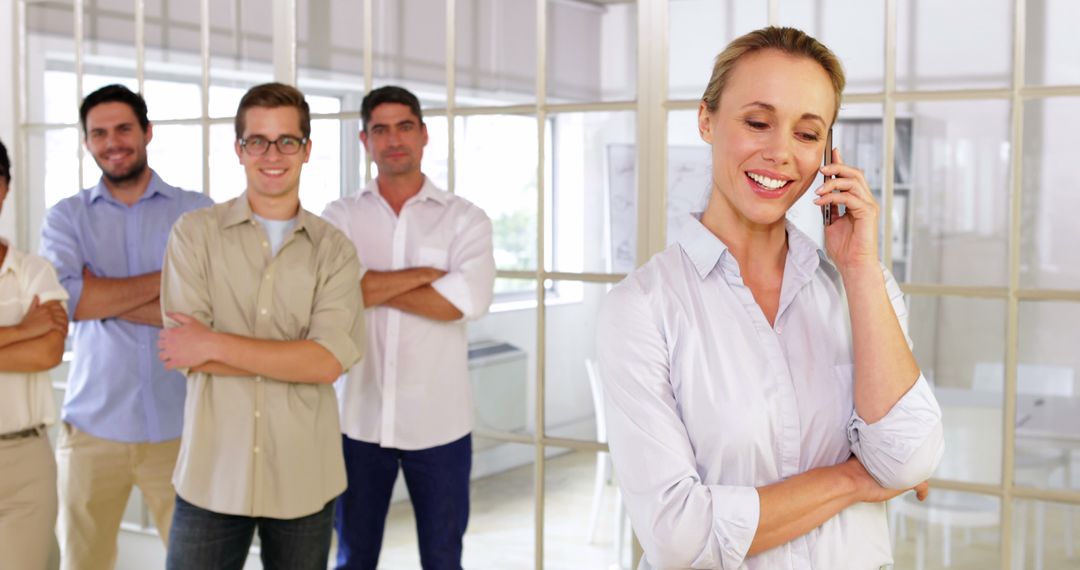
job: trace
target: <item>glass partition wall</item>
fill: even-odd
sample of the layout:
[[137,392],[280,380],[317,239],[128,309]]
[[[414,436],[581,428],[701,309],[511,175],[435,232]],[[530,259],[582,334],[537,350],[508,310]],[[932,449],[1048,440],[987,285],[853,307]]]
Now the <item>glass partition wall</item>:
[[[335,1],[2,0],[10,9],[14,62],[0,77],[15,87],[15,241],[34,250],[44,210],[100,175],[82,148],[76,108],[83,95],[108,82],[122,82],[145,93],[155,127],[149,162],[168,181],[224,200],[242,192],[244,180],[232,150],[232,115],[245,88],[271,79],[294,83],[307,93],[313,112],[313,156],[303,173],[302,202],[315,213],[336,197],[353,193],[375,174],[357,139],[360,99],[373,87],[396,82],[421,97],[430,136],[422,168],[434,182],[482,206],[493,220],[498,279],[491,313],[470,325],[470,372],[476,396],[473,508],[463,562],[471,568],[630,568],[636,553],[607,455],[592,338],[599,304],[611,285],[675,239],[685,214],[701,208],[709,186],[708,150],[697,136],[695,114],[715,54],[734,36],[768,24],[802,27],[834,49],[846,66],[849,81],[836,137],[848,160],[866,171],[883,206],[881,256],[908,294],[910,335],[920,364],[943,404],[948,452],[925,505],[900,497],[889,506],[898,566],[1047,567],[1075,564],[1073,515],[1080,514],[1079,405],[1080,231],[1069,215],[1080,206],[1066,176],[1077,146],[1070,136],[1080,125],[1080,77],[1067,23],[1080,20],[1080,9],[1066,0],[1004,0],[934,3],[927,0],[385,0]],[[418,567],[411,511],[403,489],[391,510],[383,559],[387,568]],[[818,215],[807,199],[791,213],[796,223],[820,240]],[[143,532],[150,523],[134,501],[126,531]],[[63,369],[53,373],[62,394]]]

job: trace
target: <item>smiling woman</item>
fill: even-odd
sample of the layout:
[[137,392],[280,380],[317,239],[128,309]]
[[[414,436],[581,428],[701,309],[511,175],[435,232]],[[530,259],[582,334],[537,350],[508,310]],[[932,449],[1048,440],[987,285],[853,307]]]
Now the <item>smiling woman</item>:
[[[769,27],[738,38],[720,54],[698,110],[698,133],[711,147],[712,179],[707,208],[687,219],[679,240],[636,271],[609,293],[598,326],[597,344],[608,409],[608,434],[612,457],[634,529],[645,551],[644,567],[744,568],[876,568],[893,563],[883,501],[913,488],[924,498],[926,483],[943,452],[940,410],[911,353],[903,326],[907,312],[898,285],[877,260],[878,209],[861,171],[845,164],[834,149],[832,166],[819,166],[844,86],[843,70],[832,51],[798,29]],[[830,177],[817,191],[816,204],[834,208],[834,221],[825,230],[825,253],[784,216],[820,173]]]

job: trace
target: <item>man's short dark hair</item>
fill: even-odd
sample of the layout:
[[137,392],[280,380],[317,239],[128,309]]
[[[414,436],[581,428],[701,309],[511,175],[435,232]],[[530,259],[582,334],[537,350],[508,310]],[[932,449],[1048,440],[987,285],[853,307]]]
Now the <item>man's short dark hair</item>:
[[1,140],[0,143],[0,178],[4,179],[8,183],[10,183],[11,177],[11,163],[5,146]]
[[390,85],[378,88],[368,93],[364,98],[361,105],[362,129],[366,132],[368,123],[375,108],[384,103],[396,103],[408,106],[420,123],[424,123],[418,98],[411,91],[399,86]]
[[85,136],[87,132],[86,119],[90,110],[96,106],[104,103],[117,102],[126,104],[131,108],[144,132],[148,129],[149,122],[146,102],[141,95],[120,84],[111,84],[97,90],[85,97],[80,107],[80,121]]
[[245,116],[247,110],[254,107],[266,108],[289,107],[296,108],[300,116],[300,126],[302,137],[309,139],[311,132],[310,108],[302,92],[290,85],[275,82],[257,85],[249,89],[240,101],[234,121],[235,132],[237,140],[243,139],[246,127]]

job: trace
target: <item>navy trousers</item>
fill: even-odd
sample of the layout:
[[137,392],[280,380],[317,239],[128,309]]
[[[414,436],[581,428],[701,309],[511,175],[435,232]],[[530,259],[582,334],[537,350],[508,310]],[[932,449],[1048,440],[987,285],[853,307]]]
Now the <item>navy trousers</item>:
[[422,568],[426,570],[461,570],[462,541],[467,525],[469,510],[469,478],[472,460],[471,434],[447,444],[420,450],[400,450],[342,437],[349,487],[337,500],[334,525],[338,535],[337,569],[375,570],[379,558],[392,491],[399,469],[403,472],[415,514]]

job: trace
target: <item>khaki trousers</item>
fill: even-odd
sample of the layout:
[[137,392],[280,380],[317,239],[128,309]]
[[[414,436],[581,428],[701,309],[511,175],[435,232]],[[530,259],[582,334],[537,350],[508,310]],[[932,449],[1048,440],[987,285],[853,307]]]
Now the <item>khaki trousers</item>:
[[61,569],[66,570],[112,570],[116,564],[119,527],[133,486],[137,485],[150,512],[163,542],[167,546],[176,494],[171,481],[179,449],[179,439],[158,443],[123,443],[97,438],[65,422],[61,427],[57,448],[59,511],[57,530],[61,553]]
[[57,500],[56,487],[57,469],[47,435],[42,435],[16,440],[0,441],[0,568],[42,570],[46,568],[51,550],[55,541],[54,528],[57,512]]

